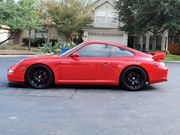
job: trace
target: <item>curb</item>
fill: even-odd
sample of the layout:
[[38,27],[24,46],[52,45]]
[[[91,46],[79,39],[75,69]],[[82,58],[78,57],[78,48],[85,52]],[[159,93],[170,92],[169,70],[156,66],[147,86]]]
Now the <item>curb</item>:
[[165,63],[173,63],[180,64],[180,61],[165,61]]
[[14,57],[34,57],[39,55],[0,55],[1,58]]

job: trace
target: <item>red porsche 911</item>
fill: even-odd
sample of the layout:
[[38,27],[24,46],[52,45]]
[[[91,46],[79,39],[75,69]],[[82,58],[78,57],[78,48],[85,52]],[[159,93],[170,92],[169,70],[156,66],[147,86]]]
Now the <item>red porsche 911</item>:
[[163,62],[164,57],[164,53],[160,52],[146,54],[138,51],[116,43],[107,42],[99,41],[90,41],[81,44],[70,50],[60,55],[52,55],[40,56],[33,58],[27,58],[12,66],[8,70],[8,80],[11,82],[24,82],[34,88],[41,89],[50,87],[53,84],[93,84],[100,85],[98,84],[113,85],[120,85],[126,89],[131,90],[137,90],[142,89],[145,85],[160,82],[167,81],[168,69]]

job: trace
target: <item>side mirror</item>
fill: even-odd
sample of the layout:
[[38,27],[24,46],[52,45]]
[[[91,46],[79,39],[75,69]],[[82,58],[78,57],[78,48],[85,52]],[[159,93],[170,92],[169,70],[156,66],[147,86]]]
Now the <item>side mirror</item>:
[[78,52],[74,52],[71,56],[72,58],[79,57],[79,53]]

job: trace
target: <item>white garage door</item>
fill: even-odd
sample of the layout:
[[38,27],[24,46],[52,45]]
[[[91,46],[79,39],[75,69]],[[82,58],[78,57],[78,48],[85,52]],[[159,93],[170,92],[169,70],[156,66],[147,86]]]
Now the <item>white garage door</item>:
[[124,45],[126,42],[124,40],[126,39],[122,36],[103,36],[93,35],[89,35],[88,38],[89,42],[91,40],[100,40],[110,42],[114,42],[119,43]]

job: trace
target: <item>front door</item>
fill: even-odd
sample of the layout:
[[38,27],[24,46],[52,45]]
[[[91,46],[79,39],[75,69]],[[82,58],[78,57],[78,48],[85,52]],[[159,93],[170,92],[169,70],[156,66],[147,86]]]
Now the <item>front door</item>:
[[70,57],[65,58],[62,62],[61,60],[60,73],[60,80],[61,82],[78,83],[101,83],[113,81],[111,79],[111,62],[109,57],[110,49],[111,46],[103,44],[89,44],[91,45],[87,45],[76,51],[79,53],[79,57],[74,58]]

